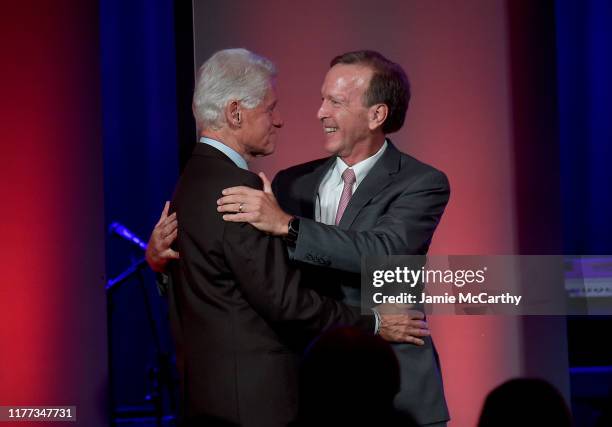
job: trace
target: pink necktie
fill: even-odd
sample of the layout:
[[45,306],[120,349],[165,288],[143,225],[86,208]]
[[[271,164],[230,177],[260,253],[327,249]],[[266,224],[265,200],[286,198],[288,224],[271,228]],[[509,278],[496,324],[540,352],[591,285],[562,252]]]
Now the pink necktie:
[[342,217],[345,210],[348,205],[353,193],[353,185],[356,181],[356,177],[354,171],[348,167],[342,174],[342,178],[344,182],[344,187],[340,199],[335,220],[335,224],[338,225]]

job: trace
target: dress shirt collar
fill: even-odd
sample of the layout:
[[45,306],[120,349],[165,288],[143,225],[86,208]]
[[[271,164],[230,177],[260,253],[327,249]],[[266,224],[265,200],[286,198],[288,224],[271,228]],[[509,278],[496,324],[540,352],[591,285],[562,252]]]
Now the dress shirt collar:
[[245,159],[237,152],[233,149],[226,145],[216,140],[209,138],[205,137],[201,137],[199,141],[200,143],[204,143],[213,147],[224,153],[226,155],[239,167],[243,169],[248,170],[248,165]]
[[[357,163],[351,167],[355,173],[356,178],[355,189],[367,175],[377,161],[383,154],[387,147],[387,141],[385,141],[379,150],[372,156]],[[337,157],[332,173],[333,175],[333,180],[338,182],[338,184],[342,183],[342,173],[349,167],[341,158]]]

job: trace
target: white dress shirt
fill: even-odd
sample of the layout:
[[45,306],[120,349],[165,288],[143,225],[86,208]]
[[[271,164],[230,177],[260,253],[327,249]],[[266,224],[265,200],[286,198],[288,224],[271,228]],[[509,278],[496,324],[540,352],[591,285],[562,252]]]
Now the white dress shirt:
[[[335,225],[335,220],[339,202],[344,187],[344,183],[342,179],[342,173],[349,167],[341,158],[337,157],[334,166],[330,168],[322,180],[317,193],[315,211],[315,221],[330,225]],[[357,163],[351,167],[355,174],[356,180],[353,186],[353,195],[357,188],[384,152],[387,146],[386,139],[384,143],[381,147],[375,154],[368,158]]]

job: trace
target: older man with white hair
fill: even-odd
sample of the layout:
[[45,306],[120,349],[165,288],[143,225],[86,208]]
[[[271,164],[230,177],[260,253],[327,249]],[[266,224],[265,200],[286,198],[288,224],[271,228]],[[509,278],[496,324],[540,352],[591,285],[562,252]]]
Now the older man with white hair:
[[[297,411],[297,375],[296,356],[290,345],[289,337],[312,336],[335,324],[353,325],[374,333],[377,324],[375,316],[361,316],[359,310],[300,286],[300,272],[290,266],[286,247],[283,239],[259,231],[249,224],[226,222],[216,208],[216,201],[223,188],[241,185],[262,189],[261,178],[248,170],[248,162],[254,157],[273,153],[278,130],[284,125],[276,105],[275,68],[271,62],[244,49],[231,49],[218,52],[202,65],[197,76],[193,107],[200,139],[177,185],[171,207],[179,220],[177,248],[182,257],[168,267],[173,279],[169,291],[171,322],[177,345],[177,358],[181,379],[184,418],[187,425],[285,426],[294,419]],[[411,318],[399,315],[396,322],[385,322],[398,340],[408,339]]]

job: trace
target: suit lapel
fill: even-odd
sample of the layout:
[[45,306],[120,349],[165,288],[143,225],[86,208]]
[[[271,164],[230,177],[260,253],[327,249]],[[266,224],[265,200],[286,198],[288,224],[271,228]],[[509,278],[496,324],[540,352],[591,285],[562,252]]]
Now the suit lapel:
[[302,212],[305,216],[309,214],[309,218],[314,219],[316,218],[316,201],[319,187],[326,173],[329,169],[334,164],[336,157],[332,156],[318,166],[310,173],[304,176],[304,182],[305,194],[308,195],[307,202],[302,208]]
[[345,229],[349,229],[358,214],[361,210],[375,195],[380,193],[384,188],[392,182],[394,173],[395,174],[400,170],[400,153],[392,144],[389,140],[387,147],[382,156],[373,167],[361,183],[351,198],[349,204],[344,212],[338,227]]

